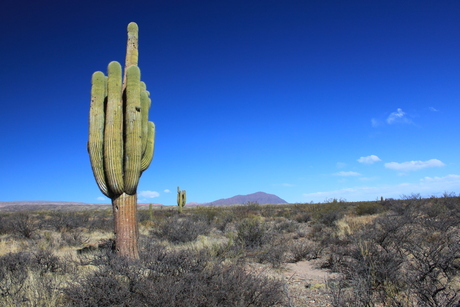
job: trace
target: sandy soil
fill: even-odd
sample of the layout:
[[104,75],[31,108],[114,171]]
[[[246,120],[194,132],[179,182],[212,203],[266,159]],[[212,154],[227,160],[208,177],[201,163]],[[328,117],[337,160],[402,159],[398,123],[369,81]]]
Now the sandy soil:
[[330,303],[330,298],[327,293],[326,284],[326,280],[336,277],[336,274],[324,269],[319,269],[319,260],[312,260],[308,261],[304,261],[286,264],[281,273],[286,281],[288,286],[288,293],[290,300],[290,306],[294,307],[311,306],[332,306]]

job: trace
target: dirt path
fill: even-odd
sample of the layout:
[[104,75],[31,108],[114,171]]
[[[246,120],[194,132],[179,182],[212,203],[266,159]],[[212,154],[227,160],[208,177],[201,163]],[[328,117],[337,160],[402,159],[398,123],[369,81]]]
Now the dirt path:
[[286,281],[288,286],[288,293],[290,300],[290,306],[294,307],[313,306],[332,306],[330,302],[330,297],[328,296],[325,284],[327,280],[335,277],[335,274],[330,272],[329,270],[322,269],[318,269],[318,261],[314,260],[304,261],[286,264],[285,268],[282,272],[283,277]]

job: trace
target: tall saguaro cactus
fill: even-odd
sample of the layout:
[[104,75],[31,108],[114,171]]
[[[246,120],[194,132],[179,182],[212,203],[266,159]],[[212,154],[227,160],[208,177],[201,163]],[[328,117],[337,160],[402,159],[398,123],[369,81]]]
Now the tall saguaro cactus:
[[184,207],[186,203],[186,191],[184,190],[180,190],[180,187],[178,187],[177,190],[177,202],[179,209],[179,213],[182,213]]
[[93,74],[92,79],[88,150],[94,176],[101,192],[112,200],[114,219],[115,245],[116,252],[120,255],[134,259],[138,258],[137,188],[140,176],[149,166],[153,157],[154,147],[155,127],[154,123],[148,121],[148,114],[151,103],[145,83],[140,81],[140,70],[138,66],[138,25],[132,21],[128,26],[128,38],[125,67],[123,78],[121,65],[115,61],[109,63],[107,77],[100,70]]

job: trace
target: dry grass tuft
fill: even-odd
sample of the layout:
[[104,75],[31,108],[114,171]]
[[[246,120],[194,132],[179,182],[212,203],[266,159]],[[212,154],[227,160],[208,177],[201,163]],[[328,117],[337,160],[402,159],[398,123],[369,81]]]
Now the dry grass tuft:
[[339,220],[335,221],[336,227],[336,234],[338,238],[342,239],[353,234],[361,229],[365,226],[373,222],[380,214],[373,214],[375,215],[353,216],[345,216]]

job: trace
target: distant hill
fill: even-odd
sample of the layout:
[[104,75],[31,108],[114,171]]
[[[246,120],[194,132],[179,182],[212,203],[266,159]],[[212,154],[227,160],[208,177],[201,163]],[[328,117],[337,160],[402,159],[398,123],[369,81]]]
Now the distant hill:
[[[86,203],[79,202],[57,201],[0,201],[0,211],[4,212],[21,211],[49,210],[55,211],[94,210],[104,210],[111,209],[112,205],[108,203],[104,204]],[[151,203],[138,203],[139,208],[147,208]],[[164,205],[153,203],[151,204],[156,208]]]
[[[109,199],[107,203],[84,203],[80,202],[58,201],[0,201],[0,207],[13,206],[102,206],[111,205],[111,203]],[[152,203],[138,203],[138,206],[148,206],[151,204],[154,206],[163,206],[162,204]]]
[[222,199],[217,200],[212,202],[200,205],[228,205],[241,204],[245,204],[249,202],[256,202],[259,204],[278,204],[287,203],[286,201],[275,195],[262,192],[257,192],[252,194],[244,195],[238,195],[230,198]]
[[[37,209],[50,210],[66,210],[66,208],[74,210],[82,209],[101,208],[110,208],[111,203],[100,204],[62,201],[0,201],[0,211]],[[246,204],[252,202],[260,204],[278,204],[287,203],[286,201],[275,195],[262,192],[258,192],[246,195],[239,195],[229,198],[221,199],[208,203],[187,203],[186,206],[199,206],[222,205],[227,205]],[[146,207],[150,205],[150,203],[138,203],[138,206],[142,207]],[[152,203],[153,207],[162,207],[162,204]]]
[[0,201],[0,207],[11,206],[32,206],[30,205],[37,206],[47,206],[52,205],[59,206],[68,205],[75,206],[102,205],[108,205],[106,204],[95,204],[78,202],[60,201]]

